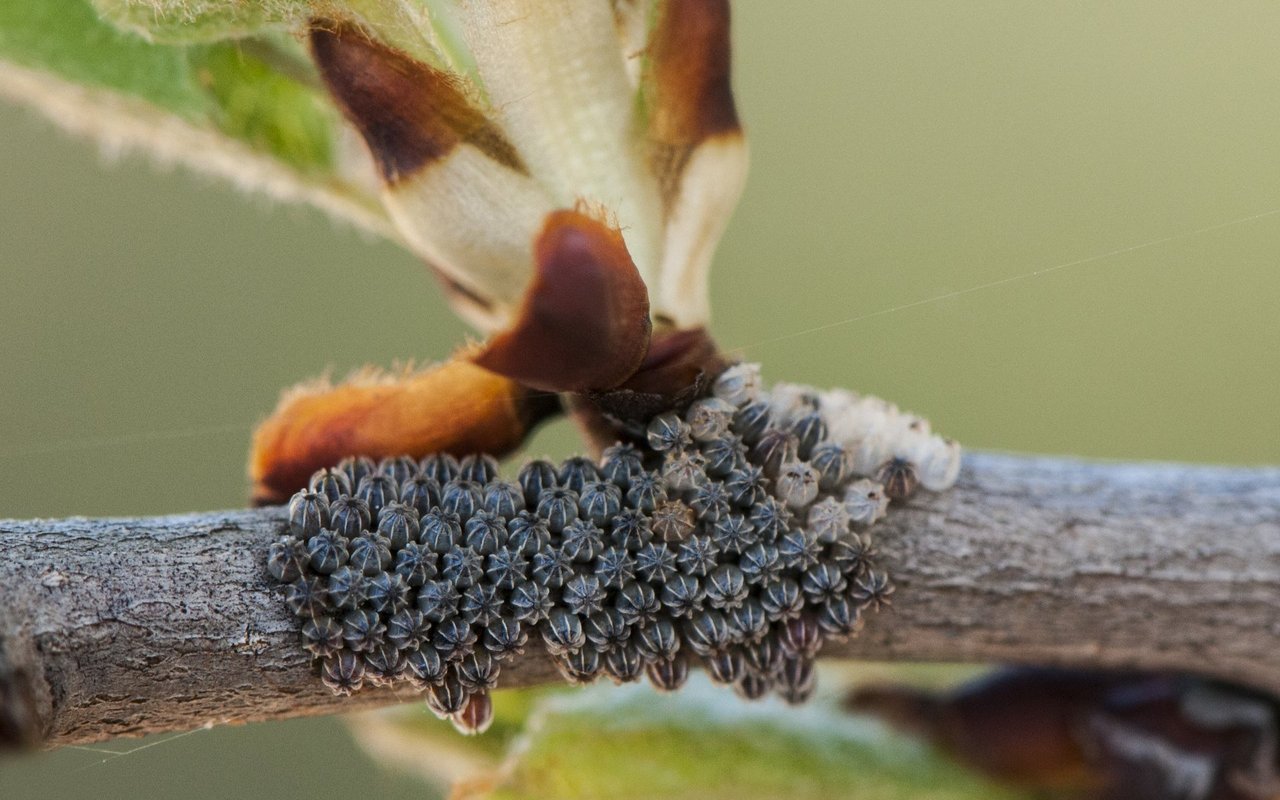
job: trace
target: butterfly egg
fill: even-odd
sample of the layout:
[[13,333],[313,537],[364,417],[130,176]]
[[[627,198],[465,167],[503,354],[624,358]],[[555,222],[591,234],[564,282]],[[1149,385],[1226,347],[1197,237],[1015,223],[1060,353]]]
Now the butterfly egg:
[[816,470],[807,463],[799,461],[794,461],[783,464],[780,468],[775,483],[776,496],[792,509],[803,509],[816,499],[819,488],[819,476]]
[[429,709],[438,717],[442,719],[449,718],[458,713],[466,706],[469,699],[469,694],[462,686],[455,673],[449,671],[441,682],[431,685],[427,693],[426,702]]
[[632,581],[622,587],[615,601],[615,607],[628,626],[655,623],[662,611],[662,606],[653,588],[647,583]]
[[604,654],[603,659],[603,666],[605,672],[616,685],[637,681],[643,673],[645,665],[645,661],[634,644],[628,642],[619,646]]
[[776,383],[768,390],[767,395],[773,417],[779,424],[789,425],[798,419],[817,410],[819,402],[819,395],[813,387],[794,383]]
[[763,433],[749,453],[751,461],[762,469],[766,477],[776,478],[783,466],[798,459],[798,440],[794,433],[778,428],[772,428]]
[[577,615],[563,608],[555,608],[550,614],[542,627],[541,634],[548,650],[553,656],[565,656],[580,650],[586,645],[586,639],[581,620]]
[[868,569],[875,554],[866,536],[854,534],[845,539],[836,541],[828,546],[826,550],[826,557],[838,565],[844,573],[852,579],[863,575]]
[[754,526],[744,515],[736,513],[727,513],[715,521],[711,527],[711,536],[720,552],[726,555],[737,555],[755,541],[756,533]]
[[855,582],[851,596],[864,606],[879,610],[886,605],[891,605],[891,597],[895,590],[893,584],[885,573],[872,570],[868,570],[866,574]]
[[555,487],[544,490],[539,496],[536,506],[536,514],[546,521],[549,529],[553,534],[557,534],[577,519],[579,498],[576,492],[567,488]]
[[779,695],[789,704],[798,705],[808,700],[812,695],[816,684],[814,664],[812,658],[800,657],[787,659],[778,674],[775,688]]
[[744,647],[744,658],[750,671],[763,678],[777,675],[782,669],[786,656],[778,642],[777,633],[770,633],[757,642]]
[[742,406],[757,399],[762,388],[761,366],[757,363],[739,363],[729,367],[718,376],[713,385],[712,392],[715,397],[734,406]]
[[364,654],[365,668],[365,677],[373,684],[379,686],[389,686],[393,685],[402,678],[407,667],[406,659],[394,645],[388,642],[383,642]]
[[416,608],[404,608],[395,613],[387,623],[386,640],[401,650],[416,650],[429,640],[431,624],[420,610]]
[[628,507],[645,514],[651,514],[660,505],[668,499],[667,491],[664,483],[656,473],[646,472],[632,478],[625,497]]
[[745,661],[742,651],[735,647],[728,647],[711,653],[704,659],[704,663],[710,676],[714,682],[727,685],[735,683],[745,675],[747,670]]
[[766,542],[757,542],[746,549],[739,557],[737,562],[748,582],[754,585],[762,585],[767,583],[776,576],[780,568],[780,555],[776,546]]
[[698,613],[684,625],[684,639],[693,652],[701,656],[705,657],[731,644],[731,633],[725,617],[720,611],[707,610]]
[[419,516],[419,521],[433,508],[440,505],[440,484],[430,477],[421,474],[411,477],[401,485],[401,502],[412,508]]
[[467,736],[483,734],[488,729],[494,720],[494,712],[491,698],[486,691],[469,695],[462,709],[448,716],[457,732]]
[[572,685],[584,685],[594,682],[600,675],[602,668],[602,658],[601,653],[593,648],[585,647],[578,650],[566,653],[558,657],[554,661],[555,665],[565,680]]
[[534,513],[526,510],[520,512],[507,522],[508,538],[507,547],[527,558],[530,558],[540,551],[550,546],[551,534],[546,521],[540,518]]
[[357,536],[361,533],[372,529],[373,516],[368,505],[364,500],[348,495],[343,495],[331,503],[329,508],[330,516],[330,528],[336,533],[348,539]]
[[604,538],[603,531],[593,523],[585,519],[577,519],[562,530],[560,548],[576,563],[585,564],[590,562],[604,551]]
[[903,458],[891,457],[882,464],[876,471],[874,477],[876,481],[884,486],[884,490],[889,499],[899,501],[904,500],[914,493],[919,484],[919,479],[914,465],[909,461]]
[[635,573],[635,561],[632,555],[624,548],[614,546],[605,550],[594,562],[594,573],[606,589],[619,590],[631,583]]
[[550,589],[543,584],[533,581],[524,581],[515,586],[507,600],[514,619],[526,625],[531,626],[545,620],[550,613],[554,605],[550,595]]
[[351,494],[353,488],[347,475],[338,469],[325,468],[313,473],[308,482],[308,490],[323,496],[330,504],[341,496]]
[[749,510],[765,500],[768,495],[765,484],[766,480],[761,468],[753,464],[745,464],[734,470],[725,477],[724,485],[730,497],[731,502],[736,508]]
[[272,578],[279,582],[290,583],[302,577],[303,573],[309,566],[310,556],[305,542],[289,535],[273,542],[268,551],[267,569]]
[[744,673],[734,685],[735,692],[745,700],[758,700],[765,697],[773,687],[773,681],[767,676],[748,669]]
[[482,507],[485,511],[500,517],[505,521],[509,521],[526,508],[526,502],[524,492],[520,485],[509,481],[492,480],[485,484],[482,490]]
[[424,644],[406,654],[406,676],[417,688],[422,689],[441,684],[445,680],[447,673],[447,664],[439,652],[432,645]]
[[313,619],[323,617],[331,610],[326,581],[320,576],[300,577],[286,587],[285,603],[296,617]]
[[675,553],[666,542],[650,542],[637,551],[636,558],[636,572],[645,580],[650,582],[656,586],[662,585],[677,573],[676,558]]
[[697,489],[708,480],[705,457],[695,451],[682,451],[668,454],[663,463],[661,470],[662,478],[669,493],[680,493]]
[[383,507],[389,503],[399,501],[399,483],[389,476],[378,472],[374,472],[363,477],[359,482],[356,489],[355,497],[365,502],[368,506],[372,517],[376,519]]
[[597,525],[605,525],[621,511],[623,501],[622,490],[618,485],[603,479],[585,483],[579,496],[579,515]]
[[393,568],[395,572],[403,578],[408,587],[415,590],[437,576],[438,555],[427,546],[414,541],[405,544],[394,556]]
[[481,510],[473,514],[464,524],[462,544],[482,556],[490,556],[506,545],[508,535],[505,521],[500,515]]
[[800,582],[801,590],[812,605],[819,606],[827,601],[843,597],[848,584],[845,576],[839,566],[829,561],[820,561],[801,574]]
[[558,472],[558,484],[575,492],[581,493],[585,485],[600,480],[602,476],[597,466],[591,459],[583,457],[571,457],[563,462]]
[[294,495],[289,502],[287,512],[290,531],[296,536],[306,538],[314,535],[324,528],[328,528],[330,523],[329,502],[325,496],[313,491],[303,491]]
[[458,464],[456,479],[468,481],[476,484],[483,485],[493,480],[497,477],[499,470],[498,462],[491,456],[483,454],[471,454],[459,459]]
[[689,671],[687,659],[677,654],[673,658],[649,662],[645,667],[646,674],[654,688],[661,692],[674,692],[681,688],[687,682]]
[[458,661],[454,669],[458,680],[463,689],[471,693],[488,691],[496,686],[498,677],[501,670],[499,663],[487,650],[477,650]]
[[649,518],[638,510],[628,508],[620,510],[609,522],[609,541],[615,546],[623,549],[630,553],[634,553],[651,541],[653,534]]
[[923,453],[919,453],[917,462],[921,487],[934,492],[942,492],[954,486],[958,478],[961,465],[961,446],[954,440],[933,436],[928,441]]
[[372,533],[364,533],[350,540],[348,547],[349,552],[347,562],[350,567],[363,573],[366,577],[370,577],[388,568],[391,562],[390,542],[386,537]]
[[705,526],[716,522],[729,514],[731,507],[731,497],[727,488],[724,484],[718,481],[707,481],[692,492],[689,504],[700,522]]
[[836,492],[852,473],[853,461],[852,455],[842,445],[828,441],[820,444],[814,448],[808,461],[819,474],[819,486],[823,492]]
[[860,607],[848,598],[843,596],[829,599],[819,608],[817,619],[819,627],[829,636],[841,640],[854,636],[860,629],[863,623]]
[[363,478],[377,471],[377,463],[366,457],[350,457],[342,460],[336,465],[336,469],[345,475],[350,486],[357,487]]
[[689,427],[691,437],[697,442],[709,442],[727,433],[737,408],[731,403],[716,397],[695,400],[685,412],[685,421]]
[[602,609],[607,594],[598,577],[593,574],[578,574],[566,582],[561,592],[561,602],[569,611],[578,616],[584,618],[597,613]]
[[420,513],[410,505],[398,501],[390,503],[383,507],[378,516],[377,533],[387,538],[390,548],[394,551],[401,550],[409,541],[416,541],[420,533]]
[[460,471],[459,461],[452,455],[447,453],[438,453],[425,456],[419,462],[419,469],[420,473],[442,485],[457,477]]
[[820,414],[815,411],[799,417],[792,422],[789,427],[791,431],[797,438],[797,449],[798,457],[802,459],[809,459],[817,446],[826,439],[828,432]]
[[682,572],[699,577],[708,575],[717,566],[719,555],[719,550],[710,536],[702,535],[694,535],[681,542],[677,550],[677,565]]
[[685,422],[673,411],[656,416],[646,427],[646,438],[650,448],[655,451],[662,453],[670,451],[684,449],[692,443],[692,433],[689,425]]
[[482,630],[500,617],[503,606],[503,597],[499,594],[496,587],[487,583],[478,583],[464,590],[459,606],[459,614],[461,618],[472,625],[477,631]]
[[816,654],[822,643],[822,634],[817,622],[816,615],[806,612],[787,620],[780,630],[779,643],[786,654],[793,659],[806,658],[810,659]]
[[674,544],[678,544],[690,536],[696,528],[696,517],[692,509],[678,500],[671,500],[660,504],[651,514],[651,525],[654,535],[661,541]]
[[557,487],[558,476],[554,465],[546,460],[539,459],[527,462],[519,471],[517,481],[522,488],[527,508],[535,508],[543,491]]
[[607,653],[628,642],[631,634],[630,628],[621,612],[613,608],[598,611],[586,617],[584,624],[584,632],[590,645],[602,653]]
[[743,602],[728,611],[727,620],[731,630],[731,636],[734,640],[750,644],[760,640],[768,633],[770,621],[760,600],[753,597],[748,597]]
[[731,611],[742,606],[747,598],[749,592],[744,573],[734,564],[722,564],[714,569],[707,577],[706,586],[706,596],[708,604],[713,608],[724,611]]
[[356,652],[366,652],[381,644],[387,628],[381,621],[377,612],[370,609],[358,609],[347,612],[342,618],[343,639],[347,649]]
[[463,479],[454,479],[443,485],[442,490],[441,508],[446,512],[458,515],[460,519],[466,520],[482,507],[483,501],[480,484]]
[[771,497],[765,497],[751,509],[750,521],[764,543],[773,543],[791,527],[792,514],[790,509],[779,499]]
[[327,590],[330,601],[335,609],[348,610],[355,610],[367,602],[368,588],[365,576],[358,570],[345,566],[339,568],[329,575],[327,581]]
[[508,591],[514,588],[528,577],[530,569],[529,560],[517,550],[508,546],[497,550],[486,558],[484,570],[485,580],[489,583],[501,590]]
[[799,615],[804,607],[804,598],[797,582],[790,578],[779,578],[770,581],[764,585],[760,593],[760,602],[763,610],[770,621],[777,621],[790,619]]
[[862,479],[847,485],[843,497],[844,506],[851,523],[863,528],[871,526],[886,515],[889,503],[889,499],[882,485],[869,479]]
[[414,459],[405,456],[383,458],[377,465],[377,472],[390,478],[395,484],[400,485],[421,471],[418,464]]
[[528,632],[521,622],[512,617],[502,616],[485,627],[481,645],[496,658],[503,659],[522,653],[528,640]]
[[779,563],[783,570],[793,572],[805,570],[817,562],[823,549],[823,545],[812,531],[804,529],[791,529],[778,538],[776,545]]
[[672,576],[663,582],[659,595],[659,599],[667,614],[673,618],[683,618],[692,617],[700,611],[705,597],[705,588],[702,582],[695,576],[680,573]]
[[575,563],[570,553],[566,552],[562,547],[551,546],[535,554],[531,562],[532,566],[531,576],[533,580],[543,586],[553,590],[559,589],[576,574]]
[[632,478],[644,472],[643,454],[635,445],[620,442],[603,450],[600,465],[600,471],[603,478],[615,484],[623,490],[629,489]]
[[731,429],[748,445],[754,445],[765,432],[770,429],[773,421],[771,408],[768,402],[760,400],[750,403],[738,409],[732,422]]
[[302,627],[301,636],[303,647],[317,657],[328,658],[335,655],[344,648],[345,644],[342,638],[342,626],[330,616],[306,619]]
[[347,650],[343,650],[323,659],[321,677],[325,685],[334,693],[340,695],[349,695],[357,691],[362,687],[364,679],[364,661],[357,653]]
[[436,627],[433,635],[431,644],[441,655],[446,661],[457,662],[473,651],[478,637],[471,625],[460,616],[456,616],[445,620]]

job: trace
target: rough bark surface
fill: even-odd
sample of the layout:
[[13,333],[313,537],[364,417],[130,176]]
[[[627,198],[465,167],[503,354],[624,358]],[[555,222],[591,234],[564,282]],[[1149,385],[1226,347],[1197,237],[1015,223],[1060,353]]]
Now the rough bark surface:
[[[1108,464],[1049,458],[978,454],[970,456],[958,487],[940,495],[921,494],[875,529],[881,558],[899,585],[892,610],[873,617],[860,637],[823,654],[884,659],[1015,662],[1193,671],[1238,681],[1280,694],[1280,469]],[[0,742],[52,746],[239,721],[325,713],[410,700],[410,690],[367,690],[352,698],[334,698],[323,686],[264,567],[266,548],[284,527],[281,508],[138,519],[0,520]],[[554,671],[537,646],[503,672],[504,686],[555,680]]]

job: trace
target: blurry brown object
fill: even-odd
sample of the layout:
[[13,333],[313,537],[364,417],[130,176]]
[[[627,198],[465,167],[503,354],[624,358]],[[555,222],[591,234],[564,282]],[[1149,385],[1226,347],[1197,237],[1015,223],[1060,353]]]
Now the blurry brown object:
[[1280,767],[1276,754],[1280,728],[1275,700],[1242,687],[1185,676],[1152,673],[1022,668],[1000,671],[948,692],[935,693],[897,685],[857,689],[845,702],[850,710],[875,714],[896,728],[921,736],[961,762],[995,778],[1030,789],[1063,792],[1065,796],[1102,800],[1271,800],[1280,796]]

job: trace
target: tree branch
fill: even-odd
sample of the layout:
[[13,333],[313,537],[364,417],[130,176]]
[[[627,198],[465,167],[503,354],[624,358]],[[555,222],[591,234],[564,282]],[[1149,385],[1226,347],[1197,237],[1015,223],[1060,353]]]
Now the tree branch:
[[[1222,677],[1280,693],[1280,469],[1089,463],[1062,459],[979,454],[970,456],[959,486],[943,495],[922,494],[875,530],[882,561],[899,584],[892,612],[872,618],[860,637],[823,654],[860,658],[1013,662],[1191,671]],[[411,690],[365,690],[353,698],[335,698],[322,686],[264,566],[266,548],[284,524],[281,508],[138,519],[3,521],[0,528],[0,739],[9,744],[59,745],[223,723],[326,713],[410,700]],[[503,671],[504,687],[556,680],[554,671],[536,645]]]

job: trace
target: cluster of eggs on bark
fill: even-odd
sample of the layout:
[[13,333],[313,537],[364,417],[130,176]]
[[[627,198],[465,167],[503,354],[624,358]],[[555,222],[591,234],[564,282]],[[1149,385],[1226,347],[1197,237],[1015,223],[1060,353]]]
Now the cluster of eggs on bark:
[[607,448],[600,459],[533,460],[507,481],[489,456],[370,459],[354,457],[316,473],[288,504],[289,533],[270,547],[267,566],[301,625],[302,644],[320,660],[323,683],[339,694],[403,680],[424,691],[430,708],[465,732],[481,732],[493,717],[490,696],[504,663],[530,647],[543,647],[567,681],[581,685],[604,675],[619,683],[645,678],[664,692],[680,688],[693,664],[752,700],[773,692],[796,704],[814,691],[814,658],[825,641],[855,635],[866,610],[886,603],[893,585],[873,563],[868,528],[919,485],[938,490],[955,481],[959,448],[929,433],[927,424],[878,401],[784,384],[766,392],[753,365],[736,365],[720,376],[709,395],[649,421],[642,438]]

